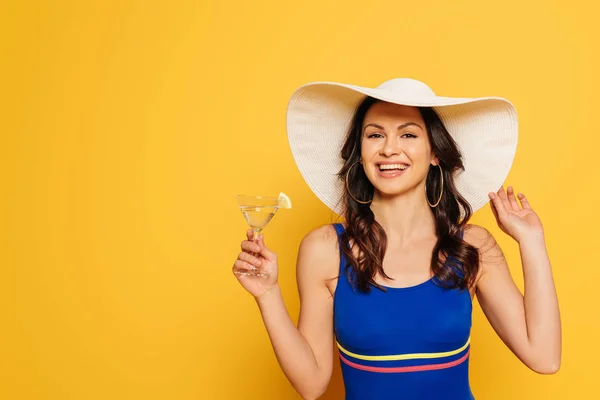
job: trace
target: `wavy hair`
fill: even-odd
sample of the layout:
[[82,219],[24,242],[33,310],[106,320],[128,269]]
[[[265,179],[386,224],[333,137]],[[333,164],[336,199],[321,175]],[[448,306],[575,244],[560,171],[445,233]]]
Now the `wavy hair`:
[[[437,241],[433,249],[430,267],[435,279],[441,286],[464,290],[474,285],[479,267],[479,254],[477,249],[463,240],[461,234],[472,214],[472,210],[469,204],[456,189],[453,175],[455,171],[464,169],[461,153],[458,146],[433,108],[427,107],[417,107],[423,117],[432,150],[437,156],[444,175],[443,196],[437,207],[431,208],[435,218]],[[340,238],[342,251],[347,260],[345,272],[355,288],[362,292],[370,292],[370,284],[381,290],[387,290],[373,280],[377,272],[386,278],[391,279],[383,270],[383,261],[387,246],[387,236],[382,226],[377,222],[369,205],[358,203],[345,189],[342,198],[346,228]],[[358,166],[351,168],[361,158],[362,125],[366,114],[370,107],[379,100],[367,96],[359,105],[352,120],[341,154],[344,163],[338,175],[346,187],[345,177],[348,172],[347,186],[355,198],[365,201],[372,199],[374,190],[363,169]],[[426,178],[427,195],[436,197],[428,200],[434,204],[439,196],[441,183],[440,168],[431,165]]]

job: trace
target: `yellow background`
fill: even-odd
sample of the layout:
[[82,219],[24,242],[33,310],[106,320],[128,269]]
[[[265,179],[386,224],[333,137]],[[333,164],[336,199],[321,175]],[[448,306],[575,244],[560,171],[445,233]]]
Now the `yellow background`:
[[[308,81],[332,80],[369,86],[397,76],[424,80],[439,95],[472,97],[496,94],[510,99],[519,110],[520,136],[515,162],[507,182],[526,194],[543,220],[560,299],[564,334],[562,370],[554,376],[538,376],[519,362],[497,337],[476,304],[474,314],[471,372],[472,389],[477,399],[592,399],[598,396],[599,335],[597,234],[600,224],[597,207],[600,181],[598,111],[598,10],[583,2],[385,1],[168,1],[7,1],[0,7],[2,88],[1,122],[2,236],[0,291],[0,399],[299,399],[279,368],[256,305],[230,272],[246,227],[232,197],[237,193],[275,195],[284,190],[293,200],[294,210],[280,212],[265,231],[268,245],[279,254],[283,295],[294,321],[299,307],[295,278],[295,259],[299,241],[309,230],[333,220],[331,212],[312,194],[295,167],[286,139],[284,110],[294,88]],[[497,228],[488,205],[471,221],[491,229],[504,249],[517,284],[523,286],[518,246]],[[334,375],[324,399],[342,399],[343,388],[337,359]]]

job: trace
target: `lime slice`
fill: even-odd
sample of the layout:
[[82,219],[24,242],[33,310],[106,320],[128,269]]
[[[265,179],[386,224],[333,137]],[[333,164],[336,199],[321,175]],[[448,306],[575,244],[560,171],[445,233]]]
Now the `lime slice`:
[[287,195],[282,192],[281,192],[278,197],[278,204],[279,208],[291,209],[292,208],[292,204],[290,199]]

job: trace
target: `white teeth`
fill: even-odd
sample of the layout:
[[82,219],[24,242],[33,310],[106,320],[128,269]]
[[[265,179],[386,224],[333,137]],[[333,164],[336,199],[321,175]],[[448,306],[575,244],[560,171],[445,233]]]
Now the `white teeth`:
[[387,164],[385,165],[380,165],[379,168],[381,170],[389,170],[398,169],[403,170],[407,168],[408,168],[408,166],[403,164]]

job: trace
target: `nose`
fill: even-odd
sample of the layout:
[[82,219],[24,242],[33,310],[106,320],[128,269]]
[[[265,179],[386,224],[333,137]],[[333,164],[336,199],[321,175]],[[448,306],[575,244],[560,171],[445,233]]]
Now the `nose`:
[[386,139],[380,152],[381,155],[388,157],[401,154],[402,151],[400,147],[396,137],[393,135],[389,135]]

